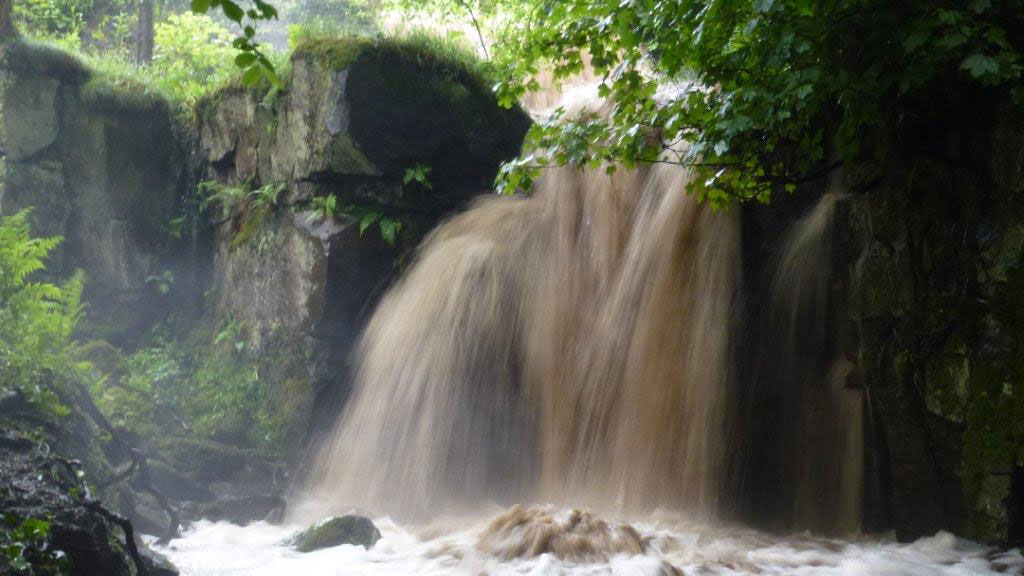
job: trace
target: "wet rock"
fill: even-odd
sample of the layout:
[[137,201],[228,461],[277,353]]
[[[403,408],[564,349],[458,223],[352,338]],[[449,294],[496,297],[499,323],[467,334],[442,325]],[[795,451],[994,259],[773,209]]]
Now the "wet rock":
[[363,546],[369,550],[381,537],[380,532],[368,518],[354,515],[339,516],[320,521],[295,536],[290,543],[298,552],[307,552],[347,544]]
[[900,314],[906,305],[907,297],[907,285],[896,251],[883,243],[877,242],[869,246],[863,258],[860,271],[861,275],[862,297],[860,312],[865,319],[896,316]]
[[159,98],[109,84],[95,77],[69,56],[41,45],[16,42],[6,45],[0,55],[0,149],[6,153],[0,185],[4,215],[31,206],[34,233],[62,236],[65,240],[48,263],[47,273],[63,276],[82,268],[86,273],[89,317],[102,318],[109,327],[106,339],[121,340],[140,334],[164,314],[163,299],[147,285],[147,278],[176,266],[170,260],[180,260],[181,252],[170,257],[172,240],[165,232],[168,221],[177,216],[185,193],[187,166],[183,143],[176,130],[170,105]]
[[941,350],[928,359],[925,369],[925,400],[927,408],[932,413],[955,422],[963,422],[964,412],[967,403],[971,373],[967,346],[957,337],[950,337]]
[[[240,179],[256,176],[263,182],[294,182],[288,193],[291,201],[308,199],[309,189],[298,185],[303,182],[331,190],[345,203],[366,203],[419,212],[440,213],[489,187],[501,161],[516,155],[531,121],[521,109],[502,109],[486,80],[465,63],[401,41],[346,38],[306,43],[293,53],[290,84],[275,98],[243,89],[227,90],[201,105],[199,129],[202,153],[220,175]],[[420,164],[430,167],[431,189],[403,186],[404,171]]]
[[218,499],[217,501],[199,506],[195,509],[195,516],[213,521],[227,521],[234,524],[243,525],[258,521],[279,522],[283,517],[286,506],[286,502],[280,495],[270,494]]
[[97,502],[90,499],[87,488],[79,478],[74,464],[55,456],[22,437],[4,432],[0,437],[0,509],[4,516],[0,531],[4,536],[24,522],[33,519],[44,520],[46,524],[45,537],[48,549],[61,551],[67,557],[68,573],[72,576],[127,576],[135,574],[136,568],[128,550],[123,530],[111,520],[112,516]]
[[162,554],[152,549],[140,539],[136,538],[136,543],[143,562],[145,564],[148,576],[179,576],[180,573],[173,563]]

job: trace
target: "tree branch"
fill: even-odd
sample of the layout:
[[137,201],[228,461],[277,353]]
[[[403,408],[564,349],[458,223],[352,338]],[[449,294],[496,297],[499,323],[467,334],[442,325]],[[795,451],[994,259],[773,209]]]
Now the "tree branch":
[[469,4],[468,0],[457,0],[457,3],[465,8],[469,14],[478,37],[482,49],[484,53],[485,59],[490,60],[488,49],[482,33],[481,27],[474,12]]
[[133,527],[128,519],[104,508],[100,502],[96,500],[90,500],[85,503],[88,508],[96,512],[111,522],[119,526],[124,533],[126,546],[136,568],[137,576],[148,576],[148,569],[138,549],[135,539]]

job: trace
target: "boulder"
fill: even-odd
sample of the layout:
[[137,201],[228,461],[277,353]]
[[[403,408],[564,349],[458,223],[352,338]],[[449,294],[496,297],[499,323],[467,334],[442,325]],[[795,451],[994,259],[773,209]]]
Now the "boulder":
[[161,452],[170,459],[170,463],[178,472],[201,482],[210,482],[227,478],[245,468],[247,461],[258,457],[251,451],[214,442],[190,438],[172,438],[164,441]]
[[[278,382],[266,407],[270,418],[283,423],[290,450],[307,440],[310,420],[320,425],[332,421],[348,390],[346,363],[366,320],[416,244],[443,216],[490,189],[500,163],[517,155],[531,120],[521,109],[502,109],[476,64],[409,41],[356,38],[326,38],[304,42],[294,50],[290,72],[281,88],[229,86],[198,104],[196,129],[204,179],[233,187],[284,186],[277,206],[256,208],[242,201],[228,210],[212,209],[206,216],[215,229],[211,298],[217,318],[230,318],[242,327],[248,352],[262,359],[277,357],[284,361],[274,368],[265,362],[261,374]],[[311,201],[334,195],[337,213],[327,219],[310,213]],[[401,224],[401,231],[387,242],[378,224],[364,224],[366,215]],[[429,167],[428,185],[405,181],[407,169]]]
[[294,537],[290,543],[298,552],[309,552],[325,548],[333,547],[345,544],[362,546],[369,550],[381,537],[380,532],[368,518],[354,515],[338,516],[319,521]]
[[180,573],[170,560],[160,553],[154,550],[139,538],[136,538],[136,545],[139,551],[142,561],[145,565],[148,576],[179,576]]
[[165,496],[175,501],[184,501],[207,502],[212,500],[216,497],[210,489],[175,470],[166,464],[158,461],[154,461],[148,464],[149,477],[153,486]]

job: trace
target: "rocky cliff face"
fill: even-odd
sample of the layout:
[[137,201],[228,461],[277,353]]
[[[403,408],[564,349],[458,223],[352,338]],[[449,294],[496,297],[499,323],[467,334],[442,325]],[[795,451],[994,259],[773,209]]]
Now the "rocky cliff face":
[[149,278],[182,267],[181,259],[170,257],[175,239],[167,233],[171,221],[180,210],[187,186],[186,153],[173,125],[170,108],[164,100],[138,91],[138,87],[112,85],[101,80],[71,57],[44,47],[17,42],[4,45],[0,57],[0,209],[6,214],[32,206],[36,234],[61,236],[66,239],[48,270],[61,277],[80,267],[88,277],[88,297],[96,327],[115,340],[132,339],[146,330],[166,309]]
[[[1024,120],[981,94],[957,94],[944,104],[934,101],[932,115],[907,121],[877,162],[850,164],[834,175],[846,197],[838,203],[833,222],[829,304],[819,320],[830,324],[826,342],[808,344],[845,359],[853,368],[846,379],[847,387],[863,390],[867,408],[864,517],[868,530],[893,530],[905,542],[946,529],[985,542],[1019,544],[1024,536],[1024,350],[1024,275]],[[763,279],[777,257],[781,238],[797,219],[815,208],[826,188],[825,180],[801,188],[797,195],[776,197],[770,205],[744,206],[744,273],[751,310],[756,310],[767,289]],[[743,349],[756,349],[768,335],[753,332]]]
[[868,392],[875,426],[883,432],[885,497],[898,538],[909,540],[945,529],[990,542],[1019,542],[1024,535],[1024,357],[1024,285],[1021,274],[1024,254],[1024,136],[1022,119],[1009,116],[1000,106],[984,102],[978,115],[949,114],[943,122],[914,126],[914,142],[930,142],[904,157],[895,157],[884,170],[851,171],[850,181],[855,193],[843,203],[837,222],[838,245],[834,275],[839,338],[847,356],[860,367],[854,381]]

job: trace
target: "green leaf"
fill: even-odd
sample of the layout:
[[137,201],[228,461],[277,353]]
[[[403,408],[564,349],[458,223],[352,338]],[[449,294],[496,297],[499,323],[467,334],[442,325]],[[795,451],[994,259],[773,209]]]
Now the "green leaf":
[[231,0],[222,0],[222,9],[226,17],[240,24],[244,16],[244,10]]
[[210,9],[211,5],[211,0],[191,0],[191,7],[192,11],[196,13],[205,14]]
[[260,65],[254,65],[245,70],[243,77],[243,83],[247,86],[253,86],[257,85],[262,77],[262,71]]
[[965,58],[961,64],[960,68],[967,71],[975,78],[980,78],[988,74],[996,74],[999,70],[998,62],[994,59],[983,54],[975,53]]
[[237,55],[234,60],[235,65],[239,68],[244,69],[249,68],[252,64],[256,62],[257,57],[254,53],[250,52],[244,52]]
[[380,213],[371,211],[366,213],[361,220],[359,230],[361,236],[374,222],[375,222],[381,217]]
[[388,245],[393,246],[396,244],[398,234],[403,226],[399,220],[385,218],[381,220],[380,225],[381,237]]

